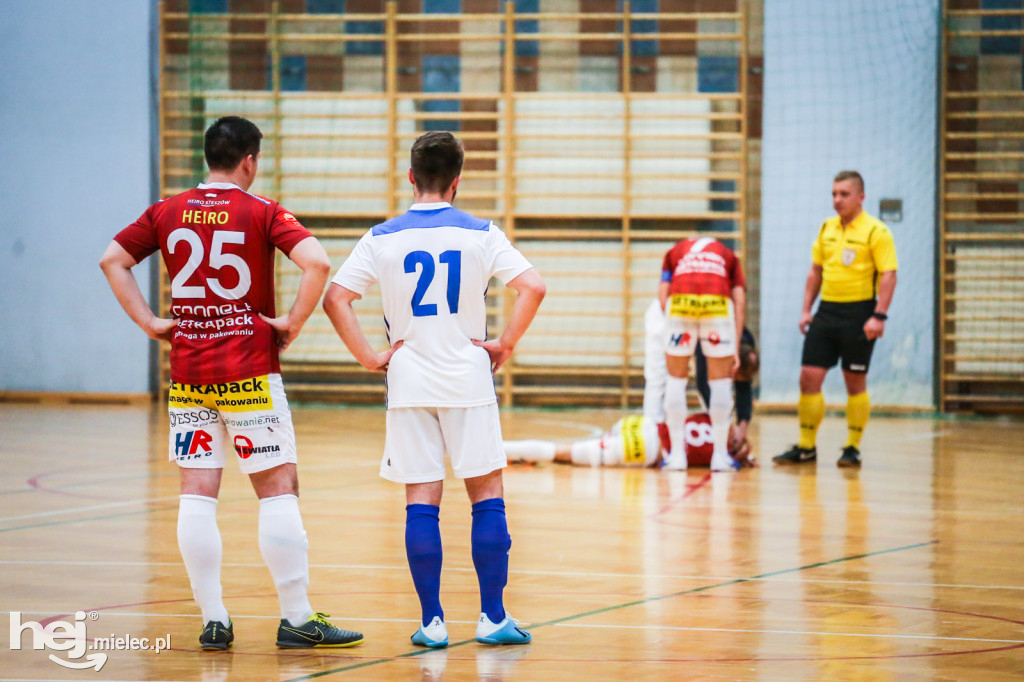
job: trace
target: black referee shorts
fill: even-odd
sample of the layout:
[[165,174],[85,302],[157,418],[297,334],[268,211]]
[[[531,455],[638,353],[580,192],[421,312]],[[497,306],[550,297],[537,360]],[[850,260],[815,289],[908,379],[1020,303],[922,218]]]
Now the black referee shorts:
[[875,311],[876,301],[872,300],[840,303],[821,301],[805,337],[802,355],[802,365],[831,369],[841,357],[843,370],[856,373],[867,373],[874,345],[874,340],[868,340],[862,327]]

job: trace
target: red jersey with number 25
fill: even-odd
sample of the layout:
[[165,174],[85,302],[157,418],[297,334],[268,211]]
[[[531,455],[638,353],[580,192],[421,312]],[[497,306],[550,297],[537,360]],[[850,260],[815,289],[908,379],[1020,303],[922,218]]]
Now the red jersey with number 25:
[[257,313],[275,317],[274,270],[275,247],[287,254],[311,233],[277,203],[251,194],[230,183],[209,183],[154,204],[139,219],[116,235],[115,240],[138,262],[160,249],[171,281],[171,316],[180,319],[173,335],[170,361],[172,382],[202,384],[236,381],[281,371],[274,331]]
[[715,295],[729,298],[734,287],[745,287],[745,277],[740,263],[733,251],[717,240],[709,237],[683,239],[667,252],[662,266],[662,282],[670,282],[670,294],[684,294]]

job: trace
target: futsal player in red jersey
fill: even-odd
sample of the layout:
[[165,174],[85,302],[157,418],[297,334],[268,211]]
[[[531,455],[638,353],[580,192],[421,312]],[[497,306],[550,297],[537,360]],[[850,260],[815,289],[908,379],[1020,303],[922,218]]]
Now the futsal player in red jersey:
[[[279,355],[296,337],[318,303],[330,273],[330,261],[319,241],[278,203],[246,192],[256,179],[262,134],[255,124],[237,116],[219,118],[206,132],[204,150],[210,172],[207,183],[153,205],[136,221],[117,234],[99,262],[122,308],[152,338],[171,342],[169,402],[170,435],[169,458],[177,462],[182,477],[177,540],[205,625],[199,638],[203,650],[226,650],[234,640],[233,626],[221,596],[222,541],[216,522],[217,498],[225,460],[233,454],[260,499],[258,534],[259,547],[277,588],[281,609],[276,645],[285,648],[359,645],[364,635],[333,627],[308,601],[308,545],[298,505],[297,454],[291,416],[280,375]],[[171,318],[156,317],[143,297],[131,269],[159,249],[171,280]],[[276,249],[288,256],[302,271],[297,295],[288,313],[278,316],[275,310],[274,263]]]
[[745,279],[740,262],[732,250],[713,238],[702,237],[682,240],[665,254],[658,297],[665,314],[665,347],[668,375],[665,391],[665,413],[672,449],[663,466],[667,469],[687,469],[684,434],[687,415],[686,390],[689,361],[698,342],[706,358],[710,394],[708,404],[714,447],[710,466],[713,471],[731,471],[739,467],[728,453],[729,426],[733,407],[732,377],[739,367],[739,343],[744,322],[745,300]]

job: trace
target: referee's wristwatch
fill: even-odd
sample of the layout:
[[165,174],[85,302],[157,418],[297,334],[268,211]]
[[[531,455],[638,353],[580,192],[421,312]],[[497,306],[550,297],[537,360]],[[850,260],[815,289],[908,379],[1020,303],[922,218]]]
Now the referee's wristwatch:
[[882,321],[886,321],[888,317],[886,313],[876,311],[876,312],[872,313],[871,317],[878,320]]

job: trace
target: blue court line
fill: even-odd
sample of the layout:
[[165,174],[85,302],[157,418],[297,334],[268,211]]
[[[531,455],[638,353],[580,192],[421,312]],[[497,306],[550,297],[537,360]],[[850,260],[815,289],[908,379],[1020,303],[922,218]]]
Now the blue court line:
[[[938,544],[938,539],[909,545],[828,560],[802,566],[764,573],[749,577],[739,578],[709,585],[674,592],[601,608],[535,624],[523,629],[531,631],[543,627],[631,607],[734,585],[860,559],[909,550]],[[377,659],[308,675],[289,679],[283,682],[300,682],[334,674],[377,665],[399,659],[415,657],[436,650],[425,648],[391,657]],[[473,643],[476,639],[468,639],[449,645],[449,649]]]

